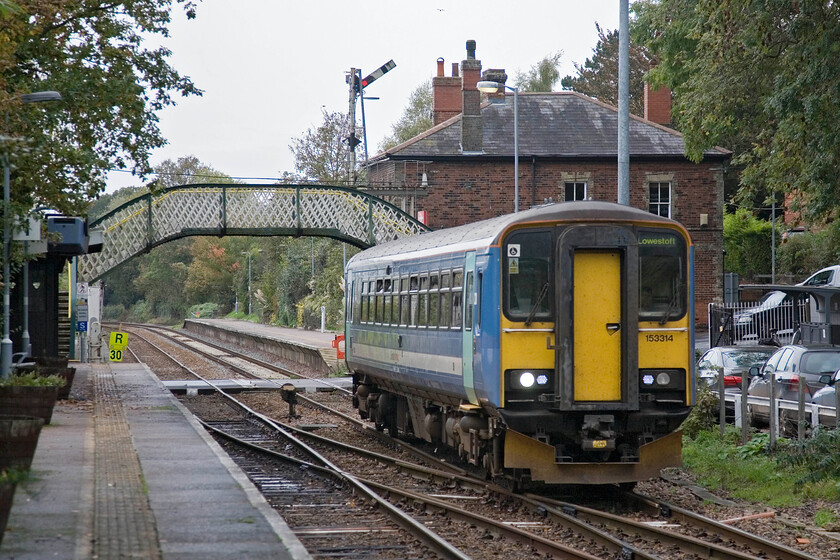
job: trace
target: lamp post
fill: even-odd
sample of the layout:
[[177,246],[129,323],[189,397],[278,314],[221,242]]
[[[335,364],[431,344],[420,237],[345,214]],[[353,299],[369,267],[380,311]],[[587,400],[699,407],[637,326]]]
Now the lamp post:
[[483,93],[496,93],[505,89],[513,90],[514,106],[514,188],[515,193],[514,208],[515,213],[519,212],[519,161],[518,106],[518,87],[510,86],[500,82],[490,81],[479,81],[476,88]]
[[[11,258],[10,245],[11,212],[10,197],[10,156],[7,144],[4,156],[4,168],[3,179],[4,197],[3,264],[3,282],[4,286],[3,301],[3,336],[0,346],[0,378],[4,379],[8,377],[11,371],[12,357],[12,341],[10,337],[10,262]],[[55,91],[44,91],[21,95],[20,98],[23,103],[35,103],[62,100],[61,95]],[[28,305],[23,314],[28,315]],[[25,303],[28,304],[28,297],[25,297]],[[28,316],[26,322],[28,327]]]

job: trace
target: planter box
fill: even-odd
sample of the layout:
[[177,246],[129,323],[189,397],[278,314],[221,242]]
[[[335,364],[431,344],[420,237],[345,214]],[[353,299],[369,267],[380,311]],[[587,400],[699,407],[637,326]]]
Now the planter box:
[[28,470],[31,466],[41,429],[44,423],[42,418],[23,416],[12,416],[2,415],[0,419],[0,470],[12,469],[23,470]]
[[25,416],[40,417],[46,425],[50,423],[54,407],[61,387],[27,386],[0,386],[0,415]]
[[2,544],[3,536],[5,533],[13,501],[14,494],[16,486],[14,483],[0,483],[0,544]]

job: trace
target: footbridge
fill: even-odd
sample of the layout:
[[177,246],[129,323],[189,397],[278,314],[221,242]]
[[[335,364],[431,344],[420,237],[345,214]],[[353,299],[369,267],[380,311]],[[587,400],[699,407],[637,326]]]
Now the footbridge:
[[168,188],[160,193],[138,196],[90,224],[91,229],[102,230],[103,244],[101,252],[79,256],[77,263],[77,281],[93,282],[109,271],[132,258],[166,242],[189,236],[314,236],[329,237],[363,248],[427,231],[427,227],[393,205],[365,192],[340,186],[318,185],[288,185],[195,184]]

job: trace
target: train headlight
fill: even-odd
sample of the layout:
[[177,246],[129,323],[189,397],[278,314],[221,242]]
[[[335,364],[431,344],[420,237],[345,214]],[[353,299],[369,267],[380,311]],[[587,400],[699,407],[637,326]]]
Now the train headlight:
[[686,382],[686,374],[685,370],[679,369],[648,369],[639,371],[640,377],[640,383],[642,388],[648,390],[655,389],[684,389]]
[[553,390],[554,379],[553,370],[543,369],[516,369],[505,371],[505,388],[507,396],[518,395],[516,398],[527,396],[528,399],[533,399],[536,395],[545,393]]

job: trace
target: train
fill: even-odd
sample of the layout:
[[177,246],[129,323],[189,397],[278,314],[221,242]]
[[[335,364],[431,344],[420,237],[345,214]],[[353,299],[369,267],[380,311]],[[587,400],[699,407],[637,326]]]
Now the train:
[[353,403],[361,417],[394,435],[403,434],[452,448],[465,463],[499,480],[553,484],[631,484],[657,476],[662,468],[681,465],[681,426],[695,400],[694,345],[694,250],[688,231],[676,221],[631,207],[602,201],[558,202],[457,227],[433,231],[375,246],[354,255],[345,268],[345,358],[353,379]]

